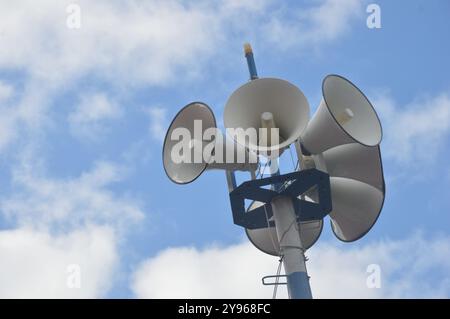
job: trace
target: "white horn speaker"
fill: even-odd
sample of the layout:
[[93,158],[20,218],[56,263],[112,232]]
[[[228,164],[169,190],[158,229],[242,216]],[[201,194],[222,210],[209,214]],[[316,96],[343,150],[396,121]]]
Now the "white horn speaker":
[[346,242],[351,242],[360,239],[370,230],[377,220],[382,209],[385,195],[384,191],[365,183],[352,179],[337,177],[330,177],[333,208],[330,214],[332,229],[337,238]]
[[[267,254],[275,256],[279,256],[280,248],[275,227],[268,227],[270,228],[254,229],[246,229],[246,233],[249,239],[256,248]],[[302,244],[305,249],[309,249],[319,238],[323,228],[323,220],[316,220],[318,221],[303,222],[299,223],[298,226],[300,230],[300,235]],[[253,202],[249,209],[250,210],[260,207],[264,203],[258,202]]]
[[352,143],[343,145],[327,150],[322,154],[327,173],[332,177],[341,177],[353,179],[369,184],[384,192],[385,185],[384,180],[382,163],[380,150],[379,146],[370,147],[364,146],[358,143]]
[[316,113],[308,125],[301,138],[302,145],[306,150],[312,154],[318,154],[333,147],[356,142],[365,146],[376,146],[381,142],[382,136],[382,128],[378,117],[372,105],[365,95],[352,83],[348,80],[338,75],[329,75],[323,80],[322,87],[323,99]]
[[258,160],[257,155],[232,141],[226,139],[216,127],[216,121],[213,113],[209,106],[201,102],[193,102],[181,109],[174,118],[166,134],[163,147],[163,163],[165,171],[170,180],[178,184],[186,184],[192,182],[197,178],[207,169],[239,170],[246,171],[256,171],[258,164]]
[[[330,175],[331,193],[333,205],[332,211],[329,215],[331,219],[331,224],[334,234],[342,241],[349,242],[357,240],[366,234],[372,227],[375,223],[381,211],[385,196],[385,186],[381,156],[379,146],[370,147],[364,146],[358,143],[353,143],[335,147],[313,157],[315,163],[317,167],[325,171]],[[312,198],[317,200],[317,193],[309,194]]]
[[[278,156],[283,150],[300,137],[308,122],[309,118],[309,105],[307,99],[299,88],[284,80],[273,78],[261,78],[249,82],[239,88],[231,95],[226,104],[224,114],[224,124],[227,129],[243,129],[232,137],[236,140],[236,142],[248,148],[249,150],[257,152],[270,157],[274,151]],[[279,128],[279,134],[275,140],[268,138],[264,134],[260,134],[262,128]],[[256,130],[256,134],[245,134],[248,129]]]

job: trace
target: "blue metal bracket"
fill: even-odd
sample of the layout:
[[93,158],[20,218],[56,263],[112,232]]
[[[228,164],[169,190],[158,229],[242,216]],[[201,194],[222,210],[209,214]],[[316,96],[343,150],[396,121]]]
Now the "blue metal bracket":
[[[308,169],[287,174],[268,177],[268,178],[246,181],[229,193],[233,217],[234,224],[250,229],[257,229],[271,227],[275,226],[273,221],[268,221],[273,215],[270,202],[277,196],[288,196],[292,198],[298,221],[309,221],[321,219],[331,212],[332,206],[329,175],[316,169]],[[312,202],[297,198],[315,186],[317,187],[318,203]],[[245,203],[246,199],[264,203],[264,205],[246,212]],[[288,185],[277,190],[264,188],[262,187],[274,184],[281,184]]]

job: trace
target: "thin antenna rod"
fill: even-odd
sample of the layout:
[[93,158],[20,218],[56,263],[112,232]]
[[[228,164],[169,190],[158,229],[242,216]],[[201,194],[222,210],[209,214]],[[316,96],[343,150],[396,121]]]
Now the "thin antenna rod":
[[251,45],[249,43],[245,43],[244,45],[244,49],[246,60],[247,58],[247,63],[250,75],[250,78],[251,80],[258,79],[258,78],[255,61],[254,59],[253,52]]

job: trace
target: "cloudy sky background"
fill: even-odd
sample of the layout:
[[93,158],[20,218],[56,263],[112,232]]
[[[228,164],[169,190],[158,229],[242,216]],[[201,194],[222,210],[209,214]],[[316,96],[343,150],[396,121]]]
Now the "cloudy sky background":
[[[368,29],[366,7],[371,2],[354,0],[270,1],[55,1],[0,1],[0,297],[147,297],[272,297],[272,288],[261,286],[261,276],[275,274],[278,259],[263,254],[249,243],[242,229],[232,223],[224,172],[209,172],[188,186],[173,185],[166,177],[161,162],[162,138],[171,119],[182,106],[197,99],[211,105],[220,124],[227,96],[249,79],[241,44],[247,41],[253,43],[259,75],[284,78],[301,87],[314,111],[321,98],[321,80],[329,73],[341,74],[356,83],[372,101],[381,118],[384,130],[382,149],[388,193],[380,219],[370,233],[355,244],[340,243],[333,235],[327,220],[319,243],[307,252],[313,295],[319,298],[450,297],[450,170],[449,165],[450,147],[450,44],[447,40],[450,27],[450,5],[448,1],[376,1],[381,8],[382,29]],[[381,288],[369,289],[366,284],[369,264],[379,264],[381,272]],[[81,29],[67,28],[72,2],[81,7]],[[81,272],[79,289],[67,284],[75,264]],[[287,296],[282,287],[279,296]]]

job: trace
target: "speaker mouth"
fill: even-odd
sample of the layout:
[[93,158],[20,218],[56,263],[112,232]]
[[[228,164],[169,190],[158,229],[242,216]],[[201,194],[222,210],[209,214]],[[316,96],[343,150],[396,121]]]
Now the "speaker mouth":
[[[174,117],[166,133],[164,140],[162,152],[162,157],[164,170],[168,178],[174,183],[182,185],[188,184],[196,180],[206,169],[208,165],[207,163],[195,163],[191,168],[196,168],[195,171],[192,169],[188,170],[193,173],[188,176],[176,177],[182,170],[182,164],[174,164],[170,158],[169,150],[171,141],[170,137],[174,128],[183,127],[179,122],[182,121],[182,117],[186,115],[186,113],[200,110],[204,112],[208,118],[206,122],[209,122],[205,129],[212,127],[217,127],[215,116],[211,108],[206,103],[196,101],[188,104],[178,111]],[[188,122],[193,122],[197,119],[204,121],[205,119],[197,116],[197,118],[190,118]],[[189,125],[184,125],[185,127]]]
[[[379,210],[375,219],[367,229],[356,237],[349,239],[344,238],[338,234],[338,233],[333,222],[330,217],[330,225],[333,232],[336,238],[343,242],[348,243],[354,242],[360,239],[366,235],[374,226],[378,220],[381,214],[382,210],[384,206],[386,195],[386,183],[384,178],[384,174],[383,163],[381,156],[381,150],[380,145],[376,146],[379,159],[379,175],[381,179],[381,188],[377,187],[379,183],[373,184],[366,182],[368,181],[363,181],[356,179],[351,179],[371,186],[377,188],[382,194],[382,201],[380,205]],[[350,179],[347,177],[334,175],[331,177],[335,177],[345,179]]]
[[[369,100],[357,86],[347,79],[339,75],[331,74],[324,78],[322,85],[322,93],[325,104],[334,120],[347,135],[356,142],[366,146],[376,146],[381,142],[383,134],[381,124],[378,116],[373,106]],[[342,116],[347,112],[351,114],[346,120],[342,120]]]
[[369,147],[356,143],[350,143],[337,146],[327,150],[322,155],[322,157],[315,157],[318,161],[322,160],[328,174],[332,177],[350,178],[370,185],[375,187],[382,191],[384,190],[385,185],[380,145]]
[[[228,132],[229,129],[240,130],[246,131],[250,129],[256,129],[259,135],[253,135],[247,140],[244,132],[231,136],[236,142],[244,146],[252,151],[257,152],[263,155],[281,151],[287,147],[300,137],[307,125],[309,118],[309,104],[304,94],[299,88],[288,81],[276,78],[260,78],[251,81],[243,85],[233,92],[226,104],[224,114],[224,125]],[[279,138],[277,143],[266,145],[261,141],[259,130],[264,128],[261,122],[263,114],[272,113],[275,125],[274,128],[279,130]]]
[[381,214],[381,212],[384,206],[386,194],[385,182],[383,177],[383,186],[382,191],[373,186],[353,179],[337,177],[332,177],[331,180],[335,180],[340,181],[354,183],[354,184],[359,183],[361,186],[373,188],[375,192],[375,190],[381,193],[382,198],[380,202],[376,211],[376,216],[366,228],[356,236],[350,238],[346,238],[342,236],[336,228],[336,226],[333,221],[333,219],[330,215],[330,224],[332,231],[336,238],[345,243],[349,243],[354,242],[360,239],[366,235],[374,226],[378,220]]

